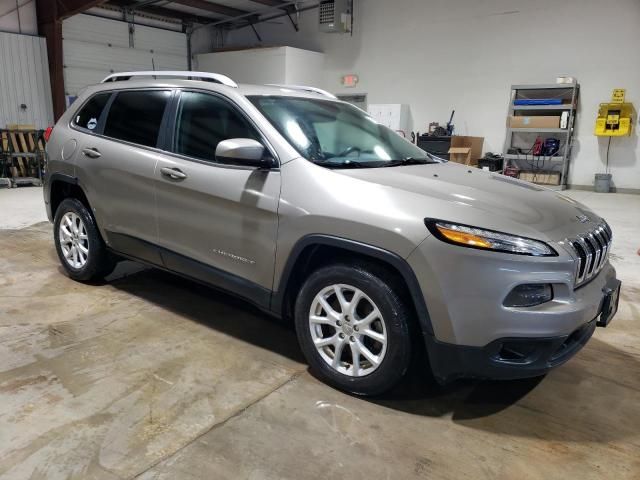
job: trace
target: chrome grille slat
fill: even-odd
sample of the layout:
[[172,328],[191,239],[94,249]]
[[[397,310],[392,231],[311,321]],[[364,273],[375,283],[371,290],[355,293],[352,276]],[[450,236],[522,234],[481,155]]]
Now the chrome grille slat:
[[612,241],[612,232],[606,222],[599,225],[593,230],[566,240],[567,244],[572,248],[578,259],[575,275],[575,286],[577,287],[595,277],[606,264]]
[[604,266],[606,255],[606,247],[607,243],[603,233],[604,230],[602,226],[596,230],[596,232],[594,235],[596,240],[599,244],[601,251],[600,262],[599,260],[598,269],[602,268]]
[[610,246],[610,242],[609,242],[605,244],[605,245],[603,253],[602,265],[603,267],[606,262],[606,260],[608,256]]
[[588,277],[592,274],[594,266],[594,258],[596,250],[593,245],[592,245],[588,235],[583,237],[584,244],[588,250],[588,261],[587,263],[586,274]]
[[584,270],[586,267],[586,255],[578,242],[574,242],[570,244],[574,249],[578,255],[578,266],[576,274],[578,282],[584,278]]
[[597,271],[598,268],[600,264],[600,259],[602,251],[602,249],[597,239],[596,238],[595,233],[593,233],[589,235],[589,240],[594,248],[595,252],[595,259],[594,259],[592,271]]

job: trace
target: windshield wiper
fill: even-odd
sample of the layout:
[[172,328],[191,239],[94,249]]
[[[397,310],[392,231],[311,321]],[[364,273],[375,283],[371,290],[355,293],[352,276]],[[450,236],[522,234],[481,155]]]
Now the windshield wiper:
[[421,158],[407,157],[401,160],[393,160],[386,163],[383,167],[405,166],[408,165],[418,165],[438,163],[434,161],[427,158]]
[[320,162],[316,161],[315,164],[323,167],[330,168],[340,168],[344,169],[351,168],[372,168],[369,164],[364,164],[361,162],[357,162],[345,161],[340,163],[332,162]]

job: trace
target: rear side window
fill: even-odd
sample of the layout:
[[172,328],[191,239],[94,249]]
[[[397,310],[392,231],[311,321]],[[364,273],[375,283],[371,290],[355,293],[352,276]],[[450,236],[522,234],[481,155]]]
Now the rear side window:
[[115,99],[110,106],[103,134],[109,137],[151,147],[156,147],[161,123],[164,112],[171,94],[171,91],[157,91],[130,91],[118,92]]
[[73,120],[73,124],[78,127],[92,131],[96,129],[98,125],[98,121],[105,106],[111,95],[111,92],[104,92],[106,93],[101,93],[94,96],[87,102],[84,105],[78,112]]
[[248,138],[260,141],[260,136],[253,126],[228,102],[216,96],[198,92],[182,92],[177,116],[174,147],[173,151],[180,154],[204,160],[214,161],[216,148],[219,142],[225,140],[233,138]]

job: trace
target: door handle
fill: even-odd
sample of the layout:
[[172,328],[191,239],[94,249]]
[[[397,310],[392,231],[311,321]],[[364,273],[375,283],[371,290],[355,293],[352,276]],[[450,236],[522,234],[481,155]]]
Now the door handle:
[[84,148],[82,151],[83,155],[84,155],[91,158],[98,158],[102,155],[101,154],[95,147],[90,147],[92,148]]
[[161,174],[167,177],[180,180],[187,178],[186,174],[180,170],[176,168],[172,168],[165,167],[161,168]]

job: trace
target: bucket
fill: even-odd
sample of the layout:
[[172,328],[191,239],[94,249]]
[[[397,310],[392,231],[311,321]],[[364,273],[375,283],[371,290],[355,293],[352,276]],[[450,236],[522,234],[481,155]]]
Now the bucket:
[[610,193],[612,174],[595,174],[594,188],[595,192],[602,193]]

